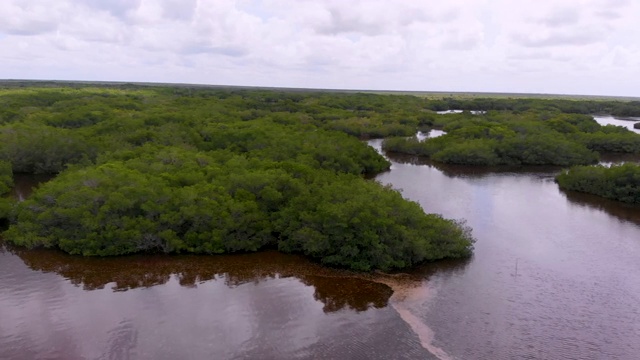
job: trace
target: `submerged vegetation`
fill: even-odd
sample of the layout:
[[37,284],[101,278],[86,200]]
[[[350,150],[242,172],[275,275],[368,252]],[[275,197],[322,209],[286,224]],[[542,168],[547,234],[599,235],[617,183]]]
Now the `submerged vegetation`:
[[592,194],[619,201],[634,204],[640,204],[640,165],[627,163],[629,164],[615,165],[610,167],[602,166],[579,166],[573,167],[557,176],[556,180],[560,187],[564,189]]

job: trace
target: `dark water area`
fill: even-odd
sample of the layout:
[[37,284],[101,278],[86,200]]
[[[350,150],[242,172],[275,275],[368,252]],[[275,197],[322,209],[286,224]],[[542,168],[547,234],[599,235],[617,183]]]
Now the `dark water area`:
[[13,175],[14,179],[14,187],[9,195],[15,199],[22,201],[28,197],[34,190],[39,185],[52,179],[56,175],[46,174],[22,174],[18,173]]
[[571,191],[560,190],[574,205],[601,210],[623,221],[628,221],[640,225],[640,206],[631,204],[627,204],[612,200],[602,198],[595,195]]
[[610,153],[600,153],[600,163],[605,165],[609,164],[632,163],[640,163],[640,154],[632,154]]
[[[336,358],[385,359],[392,355],[396,358],[434,358],[421,345],[418,337],[389,304],[393,292],[390,286],[357,274],[324,268],[299,256],[268,252],[253,254],[222,256],[179,256],[145,255],[108,258],[84,258],[44,249],[30,251],[0,243],[0,359],[202,359],[206,358],[227,359]],[[421,279],[429,277],[436,268],[423,270],[411,276],[389,277],[388,282],[397,288],[420,289]],[[454,271],[458,264],[438,264],[442,271]]]
[[[627,205],[593,196],[559,190],[553,179],[561,167],[484,168],[443,165],[414,158],[388,155],[392,163],[391,170],[377,176],[375,180],[401,190],[404,197],[417,202],[428,212],[440,213],[447,218],[466,219],[477,240],[473,257],[463,261],[445,261],[425,265],[406,273],[365,275],[325,268],[303,257],[272,252],[222,256],[183,256],[143,255],[107,258],[82,258],[47,249],[27,250],[0,243],[0,359],[343,359],[640,359],[640,207]],[[630,161],[634,159],[607,158],[602,161]],[[382,140],[373,140],[368,143],[378,149]]]

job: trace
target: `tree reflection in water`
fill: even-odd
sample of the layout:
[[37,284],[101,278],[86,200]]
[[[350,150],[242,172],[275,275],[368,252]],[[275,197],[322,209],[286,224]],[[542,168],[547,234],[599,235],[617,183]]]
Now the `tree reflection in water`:
[[157,286],[165,284],[174,276],[184,287],[196,287],[201,283],[209,281],[223,281],[228,287],[236,287],[244,284],[260,282],[269,279],[295,277],[306,285],[314,287],[315,291],[314,298],[323,303],[325,312],[334,312],[346,308],[362,312],[370,307],[381,308],[386,306],[393,291],[386,285],[367,279],[361,275],[346,271],[326,268],[312,262],[300,256],[283,254],[273,251],[249,254],[217,256],[202,256],[182,255],[178,256],[158,255],[141,255],[105,258],[90,258],[68,255],[59,251],[46,249],[29,250],[5,244],[4,249],[20,257],[32,270],[57,273],[75,285],[89,291],[110,286],[115,291],[126,291],[132,289]]
[[125,291],[133,289],[151,287],[165,284],[174,276],[183,287],[196,287],[200,284],[209,281],[222,281],[229,287],[236,287],[244,284],[255,283],[270,279],[295,277],[304,284],[314,288],[314,298],[324,304],[324,311],[328,313],[346,309],[365,311],[371,307],[380,308],[387,306],[395,287],[410,288],[419,286],[435,271],[454,271],[469,261],[453,261],[427,264],[408,273],[392,275],[378,273],[374,274],[359,274],[348,271],[328,268],[312,262],[301,256],[284,254],[274,251],[247,254],[215,256],[175,255],[141,255],[101,258],[91,258],[69,255],[57,250],[43,249],[30,250],[2,243],[3,251],[7,251],[21,258],[24,263],[34,271],[51,272],[56,273],[87,291],[102,289],[109,285],[113,291]]

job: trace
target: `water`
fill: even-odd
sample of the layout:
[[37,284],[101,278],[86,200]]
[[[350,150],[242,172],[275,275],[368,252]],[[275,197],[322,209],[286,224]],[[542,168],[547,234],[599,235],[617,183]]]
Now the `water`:
[[[303,258],[273,252],[228,256],[136,256],[98,259],[69,256],[56,251],[18,249],[4,244],[0,253],[0,359],[172,359],[176,358],[265,359],[299,358],[362,359],[640,359],[640,208],[581,194],[562,192],[552,180],[560,168],[475,168],[439,165],[407,157],[392,159],[392,170],[377,176],[376,180],[402,190],[403,197],[419,202],[426,211],[440,213],[449,218],[466,218],[478,241],[472,259],[429,264],[402,275],[361,275],[324,268]],[[380,139],[368,142],[379,150]]]
[[10,196],[19,201],[23,201],[38,185],[49,180],[53,178],[53,175],[47,174],[40,174],[36,175],[30,174],[14,174],[14,181],[15,185],[10,194]]
[[629,119],[623,119],[615,118],[611,116],[603,115],[595,115],[594,117],[599,124],[604,125],[612,125],[621,126],[626,128],[637,133],[640,133],[640,129],[635,129],[634,126],[635,123],[640,122],[640,119],[635,118]]
[[435,129],[431,129],[431,130],[427,132],[423,132],[419,131],[416,135],[416,136],[419,141],[423,141],[428,138],[433,138],[441,136],[447,133],[443,131]]
[[558,170],[544,169],[496,173],[448,166],[419,165],[395,162],[390,173],[379,175],[378,180],[403,190],[403,195],[417,201],[429,211],[438,212],[453,218],[466,218],[477,239],[475,254],[463,271],[436,273],[424,285],[434,297],[415,304],[412,310],[435,334],[433,345],[445,350],[447,358],[464,359],[637,359],[640,354],[640,212],[638,207],[626,206],[596,198],[562,193],[552,179]]
[[[463,110],[445,110],[441,111],[436,111],[436,113],[441,115],[450,114],[456,114],[463,113]],[[470,113],[476,115],[482,114],[486,113],[486,111],[478,110],[471,110]]]
[[300,257],[271,252],[231,256],[137,256],[97,259],[69,256],[56,251],[39,250],[31,251],[5,246],[0,257],[0,359],[177,359],[314,358],[320,356],[326,358],[387,359],[390,353],[399,358],[433,358],[420,344],[418,337],[389,304],[393,292],[387,285],[348,273],[323,268]]

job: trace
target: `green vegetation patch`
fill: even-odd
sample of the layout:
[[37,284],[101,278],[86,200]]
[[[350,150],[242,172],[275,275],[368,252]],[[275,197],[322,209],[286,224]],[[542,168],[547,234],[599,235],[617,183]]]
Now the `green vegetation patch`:
[[426,215],[417,204],[405,200],[395,191],[355,175],[314,168],[294,161],[277,162],[248,157],[227,151],[199,152],[173,147],[145,146],[133,152],[117,154],[109,160],[93,166],[71,168],[37,190],[30,199],[20,203],[16,211],[16,221],[3,236],[18,245],[56,247],[73,254],[92,255],[118,255],[145,251],[182,252],[216,254],[240,251],[254,251],[267,247],[276,247],[282,251],[304,253],[328,265],[361,270],[404,268],[427,260],[470,255],[473,239],[465,225],[434,215]]
[[421,141],[414,137],[399,137],[386,139],[383,144],[383,150],[428,157],[443,163],[470,165],[580,165],[596,163],[599,159],[598,152],[640,153],[640,135],[625,128],[610,125],[600,126],[591,116],[578,114],[566,114],[554,112],[532,112],[520,113],[490,111],[484,114],[476,115],[468,113],[440,115],[441,119],[434,121],[434,125],[443,128],[447,133],[442,136]]
[[13,178],[12,167],[10,163],[6,161],[0,161],[0,220],[4,220],[8,218],[11,211],[13,205],[13,201],[7,197],[7,194],[11,189],[13,185]]
[[573,167],[557,176],[556,180],[560,187],[564,189],[598,195],[610,199],[633,204],[640,204],[640,165],[628,163],[620,165],[614,165],[610,167],[602,166],[579,166]]
[[52,180],[38,188],[30,198],[11,209],[11,225],[2,237],[13,243],[29,247],[55,247],[76,255],[103,256],[147,252],[220,254],[274,248],[287,252],[303,253],[328,265],[363,271],[399,269],[425,261],[470,255],[474,243],[468,228],[459,222],[425,214],[418,204],[403,199],[399,193],[376,182],[364,180],[363,175],[388,170],[390,163],[358,138],[413,134],[420,126],[428,126],[436,115],[424,110],[423,100],[412,96],[387,97],[374,95],[178,88],[95,87],[87,86],[75,88],[33,88],[0,90],[0,159],[7,172],[59,174]]
[[[628,116],[640,116],[639,102],[488,98],[424,98],[406,95],[385,96],[368,93],[189,87],[157,87],[126,84],[105,85],[51,83],[40,86],[6,85],[0,89],[0,193],[5,194],[11,185],[11,172],[60,174],[16,207],[3,197],[0,201],[0,218],[11,218],[12,224],[4,236],[11,242],[31,247],[40,246],[57,247],[74,254],[105,256],[145,251],[211,253],[254,251],[268,247],[306,254],[328,265],[363,270],[403,268],[427,260],[470,255],[473,242],[468,228],[461,223],[424,213],[416,203],[408,202],[391,189],[361,177],[388,169],[390,163],[359,139],[385,137],[384,149],[430,157],[441,162],[472,165],[535,164],[573,165],[594,163],[601,151],[640,153],[640,136],[614,126],[601,127],[589,116],[579,114],[606,113]],[[447,135],[421,142],[409,136],[432,127],[445,129]],[[439,115],[433,111],[450,109],[483,110],[487,113]]]

